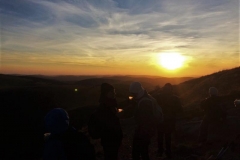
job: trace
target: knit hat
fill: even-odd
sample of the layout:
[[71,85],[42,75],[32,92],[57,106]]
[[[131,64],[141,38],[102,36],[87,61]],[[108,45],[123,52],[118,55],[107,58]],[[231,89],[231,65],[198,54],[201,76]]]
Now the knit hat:
[[129,90],[130,94],[131,93],[137,94],[137,97],[135,98],[139,98],[143,96],[144,95],[144,91],[145,91],[141,84],[142,83],[136,82],[132,82],[134,83],[131,83]]
[[209,90],[209,95],[212,96],[217,96],[218,94],[218,90],[214,87],[210,87]]
[[47,113],[46,117],[45,118],[45,123],[47,131],[51,133],[52,134],[58,134],[63,133],[68,129],[69,123],[69,118],[68,114],[64,109],[60,108],[56,108]]

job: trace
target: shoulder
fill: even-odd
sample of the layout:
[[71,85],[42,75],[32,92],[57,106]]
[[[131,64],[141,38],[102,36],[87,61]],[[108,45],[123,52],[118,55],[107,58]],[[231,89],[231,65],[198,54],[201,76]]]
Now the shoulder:
[[180,98],[176,95],[172,94],[174,95],[171,95],[171,98],[175,100],[180,100]]
[[151,97],[144,97],[140,99],[138,103],[139,107],[142,106],[147,106],[145,105],[149,106],[147,105],[152,105],[152,101]]
[[142,103],[152,103],[152,101],[151,97],[144,97],[139,100],[139,104]]

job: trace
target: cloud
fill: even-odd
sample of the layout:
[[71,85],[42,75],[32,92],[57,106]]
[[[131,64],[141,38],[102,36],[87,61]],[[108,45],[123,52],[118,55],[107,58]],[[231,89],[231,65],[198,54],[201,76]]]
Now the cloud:
[[[44,0],[40,1],[34,0],[10,0],[12,1],[0,1],[1,8],[0,12],[1,24],[1,49],[3,52],[2,61],[8,62],[16,56],[16,60],[23,56],[35,55],[37,57],[34,62],[43,61],[40,57],[44,57],[44,61],[51,63],[78,63],[104,65],[109,66],[114,64],[105,62],[119,62],[119,68],[121,65],[142,63],[149,64],[153,55],[163,51],[176,51],[195,58],[193,61],[206,58],[210,56],[216,59],[216,67],[221,60],[216,57],[226,57],[238,49],[239,21],[238,8],[239,4],[238,0],[223,1],[225,0],[213,1],[182,0],[181,2],[176,0],[160,0],[162,1],[150,0],[143,1],[135,0],[63,0],[59,1],[55,0]],[[26,57],[25,62],[32,61]]]

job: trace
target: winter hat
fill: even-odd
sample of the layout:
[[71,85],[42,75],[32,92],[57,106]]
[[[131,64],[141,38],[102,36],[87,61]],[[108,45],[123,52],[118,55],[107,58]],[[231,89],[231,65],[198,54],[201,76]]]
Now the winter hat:
[[214,87],[210,87],[209,90],[209,95],[212,96],[217,96],[218,94],[218,90]]
[[132,82],[134,83],[131,83],[129,90],[130,94],[131,93],[137,94],[137,97],[135,98],[139,98],[143,96],[144,95],[144,91],[145,91],[141,84],[142,83],[136,82]]
[[102,83],[101,86],[101,95],[105,95],[109,92],[115,89],[114,88],[112,85],[111,85],[107,83]]
[[45,118],[45,123],[47,131],[51,133],[52,134],[58,134],[63,133],[68,129],[69,123],[69,118],[68,114],[64,109],[60,108],[56,108],[47,113],[46,117]]

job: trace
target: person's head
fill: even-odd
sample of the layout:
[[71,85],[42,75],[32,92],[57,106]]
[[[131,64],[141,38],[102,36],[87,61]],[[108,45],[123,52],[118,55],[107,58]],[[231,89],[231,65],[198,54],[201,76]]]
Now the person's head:
[[145,91],[141,84],[142,83],[137,82],[133,82],[133,84],[132,82],[129,88],[130,95],[135,99],[141,98],[144,94],[144,90]]
[[217,96],[218,94],[218,90],[214,87],[210,87],[209,90],[209,95],[212,96]]
[[50,111],[49,111],[45,117],[45,123],[47,131],[51,133],[52,134],[59,134],[63,133],[68,129],[69,125],[69,118],[68,114],[64,109],[60,108],[56,108]]
[[107,83],[102,83],[101,86],[101,97],[110,98],[111,99],[115,99],[116,94],[115,90],[113,86]]
[[172,83],[166,83],[163,87],[163,92],[166,93],[172,93],[173,89],[172,85],[170,84]]

